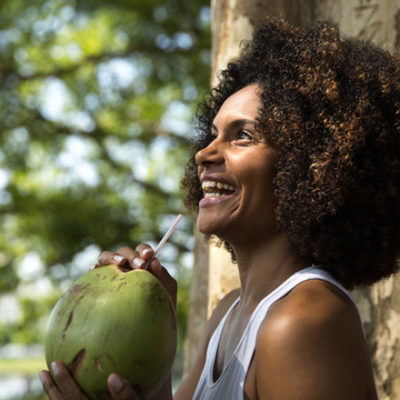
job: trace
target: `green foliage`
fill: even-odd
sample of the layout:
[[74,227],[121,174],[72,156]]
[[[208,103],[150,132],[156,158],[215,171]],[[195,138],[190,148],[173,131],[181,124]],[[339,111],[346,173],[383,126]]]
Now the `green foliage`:
[[17,287],[18,283],[18,278],[14,269],[11,263],[7,263],[7,265],[2,266],[1,269],[2,275],[1,273],[0,286],[0,291],[3,292],[13,290]]
[[[96,262],[96,254],[102,249],[116,249],[122,245],[134,245],[143,241],[155,243],[160,239],[174,216],[183,209],[179,183],[193,132],[191,117],[199,97],[208,87],[210,42],[208,2],[201,0],[184,1],[90,0],[3,0],[0,5],[0,211],[0,295],[14,293],[19,305],[19,316],[5,321],[0,318],[0,346],[9,342],[36,343],[43,340],[47,315],[62,290],[79,274]],[[191,250],[192,221],[187,216],[161,255],[172,267],[172,272],[182,282],[178,302],[178,317],[181,323],[181,339],[185,331],[188,291],[188,265],[184,261]],[[53,286],[44,294],[34,294],[38,287],[49,286],[49,281]],[[94,256],[89,261],[84,258],[89,253]],[[32,253],[36,261],[29,267]]]

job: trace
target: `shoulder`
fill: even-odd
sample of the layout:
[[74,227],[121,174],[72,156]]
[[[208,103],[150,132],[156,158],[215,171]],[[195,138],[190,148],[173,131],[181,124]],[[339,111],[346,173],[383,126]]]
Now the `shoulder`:
[[[256,375],[265,383],[264,388],[273,398],[293,398],[292,391],[298,393],[304,391],[305,396],[298,399],[308,398],[326,398],[326,390],[330,390],[333,398],[361,398],[354,394],[366,389],[365,381],[370,370],[367,350],[358,313],[352,301],[339,289],[327,282],[319,280],[312,280],[301,283],[288,294],[273,305],[261,325],[257,337],[255,358],[256,364]],[[274,391],[287,391],[280,397]],[[265,379],[264,372],[267,367],[269,379]],[[332,385],[337,388],[332,391]],[[344,385],[337,385],[340,381]]]
[[330,331],[337,329],[354,333],[357,332],[362,334],[361,322],[356,307],[348,296],[340,289],[328,282],[322,280],[315,279],[303,282],[294,288],[285,296],[272,305],[261,327],[261,331],[267,334],[272,330],[280,330],[282,334],[286,331],[288,326],[296,331],[290,333],[301,333],[303,329],[320,330],[327,329]]

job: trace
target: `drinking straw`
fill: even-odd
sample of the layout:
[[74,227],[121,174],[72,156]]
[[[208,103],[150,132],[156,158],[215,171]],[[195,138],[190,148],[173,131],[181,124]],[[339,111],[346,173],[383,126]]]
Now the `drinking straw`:
[[179,214],[173,223],[164,235],[163,237],[158,244],[154,251],[154,254],[152,258],[147,262],[145,268],[143,269],[148,269],[149,265],[153,259],[157,256],[159,252],[165,244],[176,228],[182,218],[182,214]]

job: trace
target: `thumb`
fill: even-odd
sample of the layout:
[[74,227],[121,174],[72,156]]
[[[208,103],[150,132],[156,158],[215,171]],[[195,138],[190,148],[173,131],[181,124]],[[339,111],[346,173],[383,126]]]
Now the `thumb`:
[[108,387],[113,399],[116,400],[139,400],[139,397],[135,393],[130,384],[126,379],[115,373],[113,373],[108,376],[107,383]]

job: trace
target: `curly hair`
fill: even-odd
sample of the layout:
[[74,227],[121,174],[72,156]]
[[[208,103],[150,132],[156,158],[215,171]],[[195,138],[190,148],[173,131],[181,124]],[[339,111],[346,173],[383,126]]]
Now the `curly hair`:
[[[196,209],[203,195],[197,175],[194,154],[212,140],[210,126],[223,103],[229,96],[245,86],[255,83],[260,87],[262,104],[257,121],[258,128],[270,144],[278,149],[279,158],[274,183],[277,206],[275,211],[278,228],[286,234],[294,251],[309,262],[318,265],[333,275],[347,288],[371,284],[397,271],[400,248],[400,70],[397,58],[368,42],[351,39],[340,39],[337,27],[324,21],[309,28],[297,28],[280,19],[269,18],[255,30],[251,41],[244,42],[240,57],[219,74],[219,82],[200,106],[197,113],[198,134],[194,141],[193,155],[187,166],[182,183],[187,192],[185,203],[189,208]],[[232,248],[227,244],[228,248],[234,257]]]

